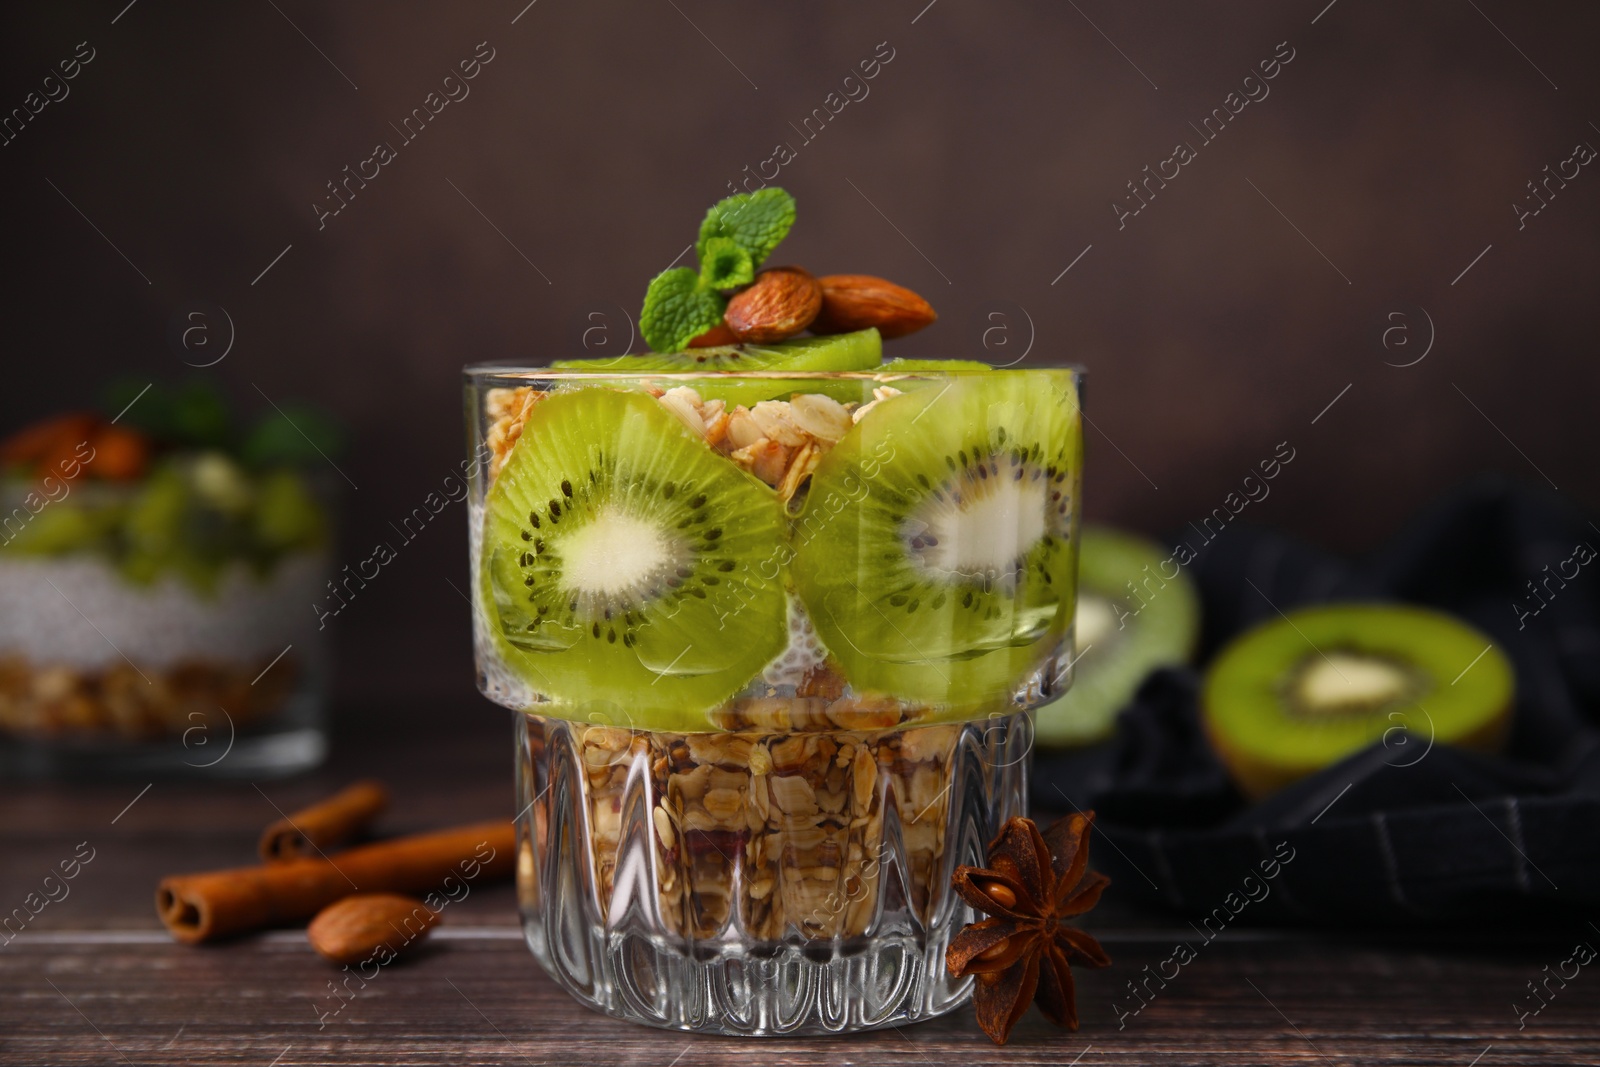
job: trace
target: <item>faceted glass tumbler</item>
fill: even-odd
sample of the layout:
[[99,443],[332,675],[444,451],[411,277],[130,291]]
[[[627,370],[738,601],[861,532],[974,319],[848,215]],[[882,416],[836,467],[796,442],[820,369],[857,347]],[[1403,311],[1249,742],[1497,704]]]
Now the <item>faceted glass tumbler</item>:
[[1033,710],[1069,684],[1082,455],[1076,370],[623,375],[484,366],[466,372],[474,629],[480,691],[513,711],[519,835],[518,897],[527,941],[546,971],[583,1004],[615,1017],[678,1030],[749,1036],[841,1033],[931,1019],[965,1002],[971,982],[950,979],[943,960],[948,942],[975,914],[949,888],[956,866],[983,864],[987,845],[1008,818],[1024,813]]
[[1032,718],[1026,711],[990,721],[866,731],[813,730],[677,734],[598,727],[518,713],[514,723],[520,801],[518,891],[525,934],[542,966],[579,1001],[612,1016],[668,1028],[748,1036],[839,1033],[930,1019],[964,1003],[971,981],[951,979],[943,963],[948,942],[974,915],[948,888],[956,865],[983,863],[986,846],[1007,818],[1024,813]]

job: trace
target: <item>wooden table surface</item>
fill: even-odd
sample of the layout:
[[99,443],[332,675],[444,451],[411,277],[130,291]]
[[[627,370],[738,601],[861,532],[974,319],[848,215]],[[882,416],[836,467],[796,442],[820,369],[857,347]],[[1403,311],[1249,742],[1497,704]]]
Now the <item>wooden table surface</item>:
[[493,708],[466,700],[457,706],[344,715],[334,756],[319,772],[284,781],[192,783],[132,780],[78,784],[0,783],[0,914],[16,907],[85,842],[95,851],[62,900],[47,904],[0,953],[0,1064],[475,1064],[694,1065],[745,1062],[854,1064],[1189,1064],[1384,1063],[1478,1065],[1600,1063],[1600,975],[1583,970],[1520,1024],[1513,1003],[1533,1007],[1527,984],[1551,975],[1581,939],[1600,945],[1600,933],[1585,926],[1529,934],[1500,929],[1369,933],[1228,929],[1134,1016],[1127,986],[1195,934],[1181,917],[1118,905],[1114,890],[1089,922],[1116,961],[1108,971],[1078,971],[1079,1033],[1059,1032],[1031,1012],[1004,1049],[992,1047],[965,1011],[925,1024],[843,1038],[734,1040],[655,1031],[598,1016],[576,1005],[544,975],[520,939],[510,886],[480,886],[448,910],[431,943],[410,960],[387,968],[341,1010],[328,989],[335,970],[310,951],[302,931],[278,931],[219,946],[189,947],[171,943],[154,915],[153,890],[160,875],[252,862],[256,835],[272,818],[362,775],[385,778],[398,798],[379,830],[403,833],[513,812],[509,731]]

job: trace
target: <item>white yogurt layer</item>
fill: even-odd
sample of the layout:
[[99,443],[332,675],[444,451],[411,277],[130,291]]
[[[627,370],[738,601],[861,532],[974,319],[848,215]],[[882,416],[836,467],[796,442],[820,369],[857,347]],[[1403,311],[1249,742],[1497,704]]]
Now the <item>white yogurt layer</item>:
[[299,555],[282,561],[264,581],[240,564],[227,569],[212,596],[202,595],[170,575],[147,586],[133,585],[102,559],[84,556],[56,559],[22,558],[0,560],[0,656],[22,656],[33,662],[93,668],[126,659],[160,669],[184,660],[252,663],[278,655],[290,644],[309,644],[319,627],[313,605],[323,597],[328,567],[323,555]]

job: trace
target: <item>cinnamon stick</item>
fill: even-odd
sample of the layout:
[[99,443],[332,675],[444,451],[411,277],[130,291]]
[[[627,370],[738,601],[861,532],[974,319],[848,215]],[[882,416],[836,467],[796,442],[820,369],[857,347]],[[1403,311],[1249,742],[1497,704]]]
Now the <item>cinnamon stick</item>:
[[157,886],[156,903],[159,916],[177,941],[197,944],[262,928],[305,922],[326,906],[355,892],[445,893],[458,900],[452,881],[466,887],[511,876],[515,869],[515,832],[511,821],[495,821],[395,839],[339,852],[327,858],[304,858],[258,866],[167,877]]
[[388,806],[389,792],[381,782],[368,780],[357,782],[331,797],[285,817],[267,827],[260,840],[259,853],[264,862],[278,862],[321,854],[327,849],[347,843],[361,833]]

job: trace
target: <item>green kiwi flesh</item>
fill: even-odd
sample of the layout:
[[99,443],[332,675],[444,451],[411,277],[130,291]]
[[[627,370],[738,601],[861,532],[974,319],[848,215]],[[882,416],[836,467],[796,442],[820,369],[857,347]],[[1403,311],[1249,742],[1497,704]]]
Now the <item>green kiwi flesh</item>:
[[1111,528],[1086,526],[1081,530],[1077,608],[1075,618],[1076,663],[1070,689],[1060,698],[1036,711],[1036,740],[1042,746],[1081,745],[1101,740],[1112,732],[1117,715],[1151,671],[1188,662],[1200,632],[1198,596],[1187,574],[1171,565],[1169,552],[1154,542]]
[[1400,760],[1413,761],[1435,742],[1492,751],[1503,741],[1514,704],[1514,675],[1508,659],[1488,637],[1450,615],[1412,606],[1376,603],[1327,605],[1295,611],[1241,634],[1221,651],[1206,672],[1201,701],[1203,722],[1211,743],[1245,794],[1261,797],[1403,730],[1411,737]]
[[989,365],[978,361],[952,359],[916,359],[899,357],[888,361],[879,369],[881,374],[897,374],[902,373],[915,374],[931,372],[940,373],[953,371],[982,372],[994,369]]
[[[615,373],[628,376],[653,373],[703,373],[707,376],[691,383],[704,399],[723,399],[730,407],[737,404],[750,406],[762,400],[787,397],[794,392],[825,392],[822,382],[800,379],[716,379],[717,372],[768,372],[787,371],[814,372],[876,370],[882,358],[882,342],[878,330],[871,328],[844,334],[801,338],[767,345],[741,344],[700,348],[672,354],[642,354],[583,360],[565,360],[552,363],[554,369]],[[851,386],[845,399],[855,399],[860,389]]]
[[1055,653],[1073,614],[1076,543],[1073,532],[1082,436],[1072,378],[1032,375],[966,375],[883,400],[821,460],[794,532],[793,580],[819,635],[857,689],[890,693],[946,708],[973,706],[1003,691]]
[[[705,712],[741,688],[785,647],[788,601],[780,575],[783,517],[772,490],[710,450],[662,405],[643,392],[590,387],[558,391],[532,406],[519,440],[488,494],[482,550],[484,601],[505,662],[535,690],[567,706],[560,714],[657,729],[706,728]],[[572,714],[577,705],[615,710],[599,716]]]

